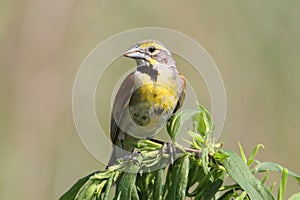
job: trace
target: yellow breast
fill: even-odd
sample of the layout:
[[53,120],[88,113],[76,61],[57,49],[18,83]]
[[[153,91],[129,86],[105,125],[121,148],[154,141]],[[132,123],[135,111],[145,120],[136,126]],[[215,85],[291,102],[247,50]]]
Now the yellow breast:
[[148,102],[153,105],[154,105],[154,107],[159,105],[159,106],[165,110],[173,110],[176,105],[177,100],[176,93],[171,89],[166,86],[163,85],[158,83],[147,83],[139,88],[140,97],[140,101],[143,102]]
[[157,66],[158,74],[157,80],[152,80],[150,75],[137,71],[134,78],[135,88],[131,97],[129,104],[129,113],[133,121],[136,125],[144,127],[150,130],[160,129],[166,122],[172,114],[177,104],[180,93],[181,95],[182,85],[182,81],[176,73],[171,70],[164,69],[167,67],[161,67]]

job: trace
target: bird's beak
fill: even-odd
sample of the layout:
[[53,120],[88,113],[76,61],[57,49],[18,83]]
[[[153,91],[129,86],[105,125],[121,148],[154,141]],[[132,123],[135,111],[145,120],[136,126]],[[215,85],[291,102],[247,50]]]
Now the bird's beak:
[[131,48],[123,54],[126,58],[127,57],[135,59],[145,59],[145,54],[137,47],[135,46]]

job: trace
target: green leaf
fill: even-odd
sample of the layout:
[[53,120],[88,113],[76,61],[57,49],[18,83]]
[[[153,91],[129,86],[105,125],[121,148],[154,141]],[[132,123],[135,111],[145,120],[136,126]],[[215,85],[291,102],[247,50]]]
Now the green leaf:
[[145,173],[137,174],[136,181],[135,181],[137,189],[138,189],[139,192],[140,190],[140,195],[141,199],[148,199],[148,185],[146,179],[147,181],[147,177],[151,175],[151,174],[147,172]]
[[[197,196],[196,200],[197,199],[201,198],[204,194],[208,192],[208,190],[212,189],[213,188],[208,189],[217,179],[223,180],[224,173],[222,170],[214,169],[207,175],[203,172],[203,169],[200,165],[199,167],[202,172],[197,178],[197,186],[192,188],[194,189],[189,193],[187,193],[189,197],[192,197]],[[217,185],[213,186],[216,187],[216,186]]]
[[203,148],[202,151],[201,159],[202,163],[203,170],[206,175],[210,174],[209,173],[209,168],[208,163],[209,165],[208,153],[209,153],[207,148]]
[[205,200],[212,199],[218,191],[221,186],[222,186],[223,182],[223,180],[222,179],[218,179],[212,183],[209,183],[205,189],[204,193],[200,196],[196,196],[196,198],[194,199]]
[[286,188],[287,181],[288,175],[288,169],[284,168],[282,171],[282,175],[280,185],[278,192],[278,200],[284,200],[284,195]]
[[209,132],[210,128],[208,119],[204,112],[200,112],[199,115],[199,122],[198,131],[200,134],[201,135],[205,135]]
[[187,196],[192,197],[196,196],[197,194],[198,196],[203,194],[204,190],[206,190],[206,187],[210,184],[211,184],[209,175],[205,175],[203,171],[203,170],[202,166],[201,169],[203,173],[202,175],[201,173],[201,178],[200,176],[198,181],[197,182],[198,184],[195,189],[194,187],[193,190],[189,193],[187,193]]
[[237,182],[244,191],[246,191],[250,198],[250,199],[261,200],[259,199],[266,200],[272,200],[275,198],[274,197],[268,188],[264,185],[254,176],[245,162],[234,152],[226,150],[225,152],[230,156],[225,159],[225,160],[221,162],[232,179]]
[[240,153],[241,157],[246,164],[247,162],[247,158],[244,152],[243,148],[240,143],[241,142],[238,142],[239,150],[240,148]]
[[59,198],[59,200],[74,200],[81,187],[88,181],[90,177],[96,173],[98,172],[93,172],[95,173],[92,173],[83,178],[79,179],[68,191]]
[[202,136],[207,135],[207,134],[212,132],[214,128],[214,124],[211,117],[210,113],[202,106],[199,104],[198,103],[198,107],[200,111],[198,117],[198,125],[197,129]]
[[[272,162],[262,162],[257,165],[252,169],[253,173],[266,172],[264,171],[271,170],[269,171],[274,171],[282,173],[282,172],[284,168],[280,165],[276,163]],[[289,170],[288,171],[288,175],[292,176],[293,178],[297,180],[298,184],[300,184],[300,176],[293,172]]]
[[163,189],[163,183],[164,171],[166,170],[162,169],[160,169],[158,170],[154,172],[153,172],[155,179],[154,183],[153,200],[160,200],[162,199]]
[[[155,171],[150,171],[148,172],[143,172],[138,174],[136,182],[137,190],[138,188],[140,198],[143,199],[150,199],[150,198],[153,194],[154,186],[154,182],[156,174]],[[146,170],[150,170],[148,169],[146,168]]]
[[264,176],[265,177],[263,177],[261,182],[264,184],[269,176],[269,170],[267,170]]
[[133,163],[130,163],[128,167],[128,172],[124,172],[117,182],[116,195],[117,199],[124,200],[133,199],[131,198],[136,198],[137,193],[136,189],[136,185],[135,185],[137,173],[140,168],[139,166]]
[[273,192],[276,184],[276,182],[274,182],[270,187],[270,191]]
[[188,179],[189,167],[189,157],[187,156],[185,156],[181,158],[177,159],[173,166],[172,171],[171,179],[167,189],[166,190],[164,195],[164,199],[175,199],[182,200],[184,199],[186,195],[186,191]]
[[229,190],[222,194],[223,195],[219,197],[218,200],[231,200],[234,194],[234,189],[230,189],[232,190]]
[[190,169],[189,176],[188,184],[187,188],[192,188],[191,189],[191,192],[190,189],[186,190],[188,191],[187,194],[188,197],[193,197],[199,193],[200,193],[204,186],[208,183],[209,183],[209,178],[207,174],[206,176],[204,172],[202,166],[199,166],[195,168],[191,168],[197,170],[195,175],[194,176],[190,176],[190,172],[191,174],[192,172]]
[[247,195],[247,194],[244,190],[239,196],[234,199],[237,200],[244,200],[244,199]]
[[98,198],[96,199],[100,199],[102,193],[107,183],[107,180],[103,181],[99,184],[98,185],[97,190],[95,196]]
[[167,127],[167,131],[170,136],[172,141],[175,142],[177,134],[179,130],[181,125],[186,121],[189,119],[193,118],[191,117],[198,113],[198,111],[189,109],[187,110],[183,110],[185,111],[178,112],[174,115],[172,117],[168,122],[166,126]]
[[203,169],[201,165],[200,166],[200,161],[199,161],[194,158],[190,158],[190,166],[188,178],[188,184],[187,186],[188,188],[194,185],[197,181],[202,180],[202,179],[205,175],[203,171]]
[[132,144],[135,145],[138,149],[148,151],[160,150],[162,148],[162,144],[160,144],[154,141],[146,139],[143,139],[139,140],[136,144]]
[[217,151],[214,155],[214,160],[218,161],[216,162],[221,162],[228,157],[228,155],[222,151]]
[[109,196],[112,185],[115,175],[115,173],[112,173],[108,180],[105,191],[104,200],[109,200]]
[[265,147],[261,144],[258,144],[253,150],[251,155],[250,156],[248,160],[248,166],[252,166],[251,165],[254,161],[255,156],[256,156],[259,149],[259,148],[263,148]]
[[[134,185],[134,187],[132,187],[131,196],[131,200],[140,200],[137,189]],[[125,197],[124,200],[126,200]]]
[[103,187],[103,183],[105,184],[106,181],[103,181],[98,179],[94,179],[91,177],[84,185],[80,190],[74,199],[79,200],[94,199],[97,197],[97,193],[99,186],[101,190],[102,185]]
[[300,200],[300,191],[299,193],[294,194],[287,200]]
[[[173,171],[174,165],[169,165],[168,170],[166,175],[166,179],[164,187],[163,196],[165,197],[166,195],[169,191],[171,187],[172,183],[172,176],[174,169]],[[178,162],[176,159],[175,163]]]
[[204,142],[204,138],[199,134],[189,130],[188,133],[191,137],[192,138],[191,147],[198,150],[201,150]]

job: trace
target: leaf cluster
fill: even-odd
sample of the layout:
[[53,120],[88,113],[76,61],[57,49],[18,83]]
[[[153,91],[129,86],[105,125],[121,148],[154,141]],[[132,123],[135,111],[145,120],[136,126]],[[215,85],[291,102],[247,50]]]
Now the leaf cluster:
[[[272,162],[260,162],[254,159],[262,145],[257,145],[252,152],[248,159],[240,143],[240,155],[232,151],[221,149],[222,145],[213,143],[211,135],[215,126],[208,111],[200,105],[198,110],[186,110],[175,114],[167,124],[167,130],[172,140],[172,144],[148,140],[141,140],[136,144],[135,149],[130,157],[119,160],[119,164],[111,167],[103,171],[98,171],[83,178],[78,181],[59,200],[84,200],[112,199],[119,200],[137,200],[186,199],[207,200],[211,199],[222,200],[228,200],[232,199],[245,200],[249,199],[258,200],[271,200],[275,199],[282,200],[286,189],[288,174],[292,177],[300,184],[300,176],[280,165]],[[189,141],[190,147],[186,148],[176,143],[176,138],[182,124],[188,120],[192,120],[193,126],[187,133],[192,137]],[[270,171],[280,172],[282,176],[280,182],[277,195],[272,194],[275,186],[267,187],[266,182]],[[300,199],[300,192],[289,198],[291,200]],[[259,173],[264,173],[263,177],[260,181],[255,175]],[[226,179],[231,179],[232,184],[228,185]],[[113,185],[116,185],[115,190]]]

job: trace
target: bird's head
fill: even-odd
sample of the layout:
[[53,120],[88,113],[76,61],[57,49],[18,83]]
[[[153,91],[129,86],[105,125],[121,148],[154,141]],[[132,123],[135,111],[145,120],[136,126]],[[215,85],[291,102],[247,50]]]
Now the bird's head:
[[145,40],[137,43],[127,51],[124,54],[124,56],[135,59],[136,60],[138,65],[143,63],[148,64],[154,65],[157,64],[163,64],[174,65],[175,67],[175,62],[173,58],[172,57],[171,53],[161,42],[153,40]]

